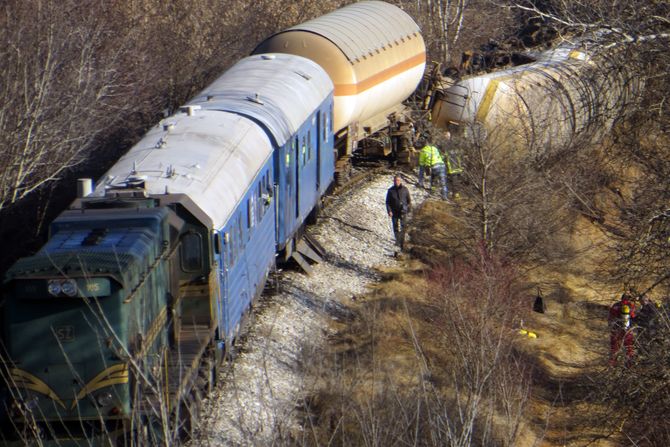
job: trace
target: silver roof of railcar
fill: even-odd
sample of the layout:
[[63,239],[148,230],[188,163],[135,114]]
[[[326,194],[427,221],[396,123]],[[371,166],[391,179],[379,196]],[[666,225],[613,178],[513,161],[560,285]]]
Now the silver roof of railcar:
[[101,198],[110,187],[122,187],[128,182],[144,181],[144,189],[149,195],[162,196],[169,194],[185,194],[191,199],[183,202],[186,208],[198,207],[190,210],[196,217],[205,214],[210,220],[213,228],[220,228],[225,224],[234,208],[244,195],[251,182],[272,153],[273,147],[266,133],[252,121],[238,115],[219,111],[194,110],[192,115],[179,113],[165,119],[153,128],[110,169],[97,186],[92,196]]
[[247,57],[236,64],[187,104],[198,105],[207,110],[223,110],[238,113],[257,120],[267,127],[277,145],[283,145],[300,127],[333,90],[333,84],[326,72],[316,63],[300,56],[273,53]]
[[420,28],[408,14],[396,6],[380,1],[364,1],[352,4],[320,17],[292,27],[285,31],[305,31],[315,33],[323,36],[334,43],[345,55],[349,61],[354,62],[365,56],[372,55],[376,50],[389,46],[398,44],[404,39],[416,36],[420,33]]

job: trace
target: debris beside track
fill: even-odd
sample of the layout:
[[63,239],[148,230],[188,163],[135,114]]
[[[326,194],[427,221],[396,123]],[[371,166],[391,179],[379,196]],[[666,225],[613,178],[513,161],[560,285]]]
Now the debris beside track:
[[[262,298],[255,311],[255,318],[244,341],[237,346],[238,354],[230,367],[225,369],[218,378],[222,383],[206,402],[200,424],[200,435],[192,445],[267,445],[297,441],[303,436],[299,411],[305,391],[317,378],[302,374],[313,350],[326,345],[331,321],[345,322],[355,316],[349,304],[367,291],[367,286],[381,279],[377,267],[392,266],[398,262],[389,219],[384,204],[386,189],[392,184],[391,173],[374,176],[370,181],[336,196],[322,212],[318,221],[309,231],[327,250],[325,262],[315,266],[311,277],[293,270],[281,273],[276,295]],[[426,198],[426,192],[413,186],[416,179],[408,175],[406,181],[416,206]]]

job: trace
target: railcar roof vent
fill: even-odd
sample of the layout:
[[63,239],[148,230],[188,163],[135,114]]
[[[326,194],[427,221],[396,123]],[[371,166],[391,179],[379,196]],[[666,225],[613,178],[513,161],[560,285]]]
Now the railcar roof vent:
[[260,105],[264,105],[264,102],[260,99],[260,95],[257,93],[256,92],[255,96],[247,96],[247,98],[246,99],[251,102],[253,102]]
[[[165,147],[167,144],[166,138],[162,137],[156,142],[155,147],[157,149],[159,149]],[[167,130],[169,129],[164,129]]]
[[100,243],[105,237],[109,230],[105,228],[96,228],[91,231],[83,240],[81,244],[83,246],[92,246],[99,245]]
[[277,57],[273,54],[265,54],[261,55],[261,58],[265,60],[272,60],[276,58]]
[[189,116],[194,116],[196,111],[201,109],[201,106],[197,105],[188,105],[180,108],[181,113],[185,113]]

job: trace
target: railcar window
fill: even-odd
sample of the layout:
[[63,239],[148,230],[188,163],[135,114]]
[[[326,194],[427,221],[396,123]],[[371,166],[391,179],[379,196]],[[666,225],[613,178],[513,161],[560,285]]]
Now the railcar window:
[[256,205],[255,196],[252,194],[248,200],[247,205],[247,228],[249,229],[253,228],[255,224],[255,220],[256,216],[255,217]]
[[289,151],[287,147],[286,158],[286,167],[288,171],[290,164],[291,156],[295,156],[298,142],[297,137],[296,139],[292,141],[291,148]]
[[302,157],[302,161],[301,165],[304,166],[306,162],[306,140],[304,135],[302,138],[302,144],[301,149],[302,147],[301,153]]
[[324,142],[328,142],[328,133],[327,128],[328,122],[327,117],[327,113],[322,113],[321,118],[322,116],[321,123],[322,135],[322,139]]
[[264,213],[269,207],[271,202],[272,192],[270,184],[270,178],[269,173],[266,172],[265,176],[263,177],[263,181],[261,189],[262,207]]
[[180,250],[181,265],[182,271],[191,273],[200,271],[202,268],[202,238],[200,234],[193,232],[187,232],[182,238]]
[[235,236],[235,263],[238,260],[241,252],[242,243],[241,230],[241,217],[238,215],[235,220],[233,231]]
[[312,157],[312,146],[311,131],[308,131],[307,140],[307,160],[310,161]]
[[256,200],[257,214],[257,221],[259,224],[263,216],[265,207],[263,205],[264,200],[263,199],[263,188],[265,180],[263,176],[257,186],[257,196]]
[[237,219],[236,217],[232,227],[230,230],[230,236],[232,240],[231,244],[233,249],[233,260],[232,264],[237,263],[237,256],[240,250],[240,236],[237,230]]
[[240,216],[237,221],[238,225],[238,239],[239,243],[238,248],[238,257],[241,256],[242,250],[244,249],[245,243],[243,230],[242,225],[243,225],[242,220],[242,216]]
[[231,229],[229,226],[227,230],[224,237],[225,250],[228,266],[230,269],[234,264],[234,251],[233,247],[234,239],[234,234],[231,233]]
[[239,244],[237,228],[237,220],[234,220],[232,225],[230,229],[231,249],[231,266],[235,265],[237,261],[238,245]]

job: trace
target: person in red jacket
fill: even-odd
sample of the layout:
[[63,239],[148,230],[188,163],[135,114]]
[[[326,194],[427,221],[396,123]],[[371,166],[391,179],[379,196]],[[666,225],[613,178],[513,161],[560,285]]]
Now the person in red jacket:
[[625,349],[626,361],[627,367],[631,364],[634,354],[634,338],[632,321],[635,317],[635,305],[631,295],[624,293],[619,301],[613,304],[610,308],[608,318],[608,325],[610,329],[610,365],[617,365],[617,356],[622,347]]

